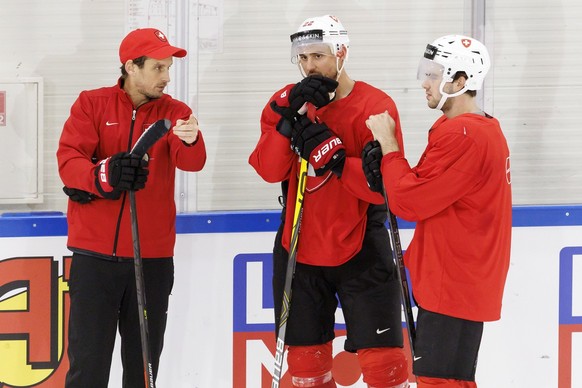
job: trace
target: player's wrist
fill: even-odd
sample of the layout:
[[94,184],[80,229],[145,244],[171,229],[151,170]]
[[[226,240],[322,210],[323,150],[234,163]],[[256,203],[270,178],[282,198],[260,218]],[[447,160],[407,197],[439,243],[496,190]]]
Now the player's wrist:
[[385,155],[392,152],[396,152],[400,151],[400,148],[398,143],[395,138],[386,138],[382,139],[378,139],[381,146],[383,156],[384,155]]

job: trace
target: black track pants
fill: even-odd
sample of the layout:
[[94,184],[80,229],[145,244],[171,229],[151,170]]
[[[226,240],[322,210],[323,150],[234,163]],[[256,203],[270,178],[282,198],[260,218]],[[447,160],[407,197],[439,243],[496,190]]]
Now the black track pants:
[[[123,365],[123,388],[141,388],[145,387],[138,312],[133,260],[110,261],[74,253],[72,261],[69,284],[70,302],[71,300],[68,339],[68,354],[70,367],[66,377],[65,388],[107,388],[117,328],[121,337],[121,357]],[[154,376],[157,376],[160,355],[163,347],[163,340],[166,324],[169,296],[173,286],[174,270],[172,257],[162,259],[143,259],[143,266],[149,329],[149,336]]]

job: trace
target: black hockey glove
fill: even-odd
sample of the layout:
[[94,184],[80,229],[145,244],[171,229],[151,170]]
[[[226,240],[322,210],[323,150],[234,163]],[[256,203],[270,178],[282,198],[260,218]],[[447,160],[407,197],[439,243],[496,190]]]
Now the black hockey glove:
[[383,155],[379,142],[375,140],[367,143],[362,152],[362,164],[368,185],[372,191],[382,193],[383,191],[383,185],[381,171],[381,162]]
[[319,75],[312,75],[305,78],[301,81],[292,89],[289,97],[292,108],[301,103],[297,109],[300,109],[304,102],[309,102],[318,108],[320,108],[330,103],[331,100],[330,93],[334,92],[338,86],[338,81]]
[[118,199],[121,195],[121,191],[136,191],[144,188],[149,173],[147,160],[137,155],[121,152],[99,162],[95,171],[96,177],[96,185],[99,192],[104,198],[111,199]]
[[282,116],[276,125],[276,130],[282,135],[288,138],[291,138],[292,127],[297,120],[299,115],[297,112],[292,112],[291,108],[278,106],[275,100],[273,100],[270,105],[271,109]]
[[291,146],[294,152],[307,160],[314,169],[317,176],[323,175],[330,170],[339,177],[341,177],[345,160],[345,147],[341,141],[325,124],[315,123],[311,122],[307,117],[302,117],[298,123],[294,126],[291,141]]
[[330,94],[338,87],[338,82],[332,79],[319,75],[307,76],[301,81],[295,85],[286,89],[274,100],[270,104],[271,109],[282,116],[276,127],[278,132],[289,138],[291,137],[291,127],[298,119],[299,111],[307,101],[319,108],[324,106],[330,103]]
[[86,204],[90,202],[97,197],[93,194],[83,190],[72,188],[71,188],[64,186],[63,189],[64,193],[68,196],[71,201],[77,202],[81,204]]

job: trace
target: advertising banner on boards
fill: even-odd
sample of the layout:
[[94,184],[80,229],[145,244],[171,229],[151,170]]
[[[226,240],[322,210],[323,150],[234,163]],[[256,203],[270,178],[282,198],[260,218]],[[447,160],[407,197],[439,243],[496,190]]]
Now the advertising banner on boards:
[[[184,215],[178,217],[178,235],[175,254],[175,284],[170,301],[165,343],[157,385],[177,387],[269,388],[274,364],[275,342],[271,280],[272,262],[271,253],[278,214],[260,214]],[[567,221],[562,220],[563,210],[553,208],[549,214],[537,208],[520,209],[514,220],[511,264],[506,287],[501,321],[486,323],[477,372],[479,387],[498,387],[571,388],[582,387],[582,371],[573,366],[582,364],[582,225],[581,208],[570,209]],[[63,387],[67,367],[68,271],[71,253],[66,249],[66,223],[64,217],[0,217],[0,381],[3,387]],[[342,351],[346,333],[341,308],[337,310],[334,346],[334,376],[339,387],[365,388],[355,355]],[[118,343],[114,352],[109,387],[121,387],[121,364]],[[401,232],[402,243],[406,248],[414,230],[404,222]],[[284,364],[282,386],[288,386],[289,377]]]

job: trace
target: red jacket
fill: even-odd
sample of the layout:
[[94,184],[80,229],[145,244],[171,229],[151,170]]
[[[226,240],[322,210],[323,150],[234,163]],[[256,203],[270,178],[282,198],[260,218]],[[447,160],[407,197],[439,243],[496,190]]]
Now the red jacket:
[[[99,161],[120,152],[129,151],[133,145],[149,125],[162,118],[170,119],[173,127],[178,119],[188,119],[192,111],[187,105],[166,95],[134,109],[131,99],[119,85],[81,92],[71,109],[70,116],[65,123],[60,139],[57,154],[60,177],[66,186],[87,191],[99,196],[95,183],[95,159]],[[188,146],[170,131],[149,150],[149,173],[146,187],[136,193],[137,214],[139,229],[141,254],[143,258],[172,257],[174,248],[176,211],[174,199],[175,167],[187,171],[200,171],[204,165],[206,158],[205,144],[200,132],[194,145]],[[118,200],[98,198],[85,205],[69,200],[67,216],[68,226],[68,248],[73,251],[107,257],[133,258],[133,248],[128,195],[124,195]]]
[[490,321],[499,319],[504,287],[509,264],[512,221],[512,206],[509,167],[509,151],[506,140],[496,119],[475,114],[463,114],[452,119],[442,116],[430,130],[428,144],[417,166],[413,170],[399,152],[388,153],[382,160],[382,172],[391,210],[400,217],[417,223],[413,238],[405,254],[405,262],[410,272],[413,293],[419,305],[430,311],[474,321]]
[[[335,266],[345,263],[361,250],[367,220],[366,213],[370,203],[380,204],[384,203],[382,195],[373,192],[369,189],[362,168],[361,152],[366,144],[373,139],[370,131],[364,123],[370,115],[382,113],[387,110],[396,122],[400,145],[402,144],[398,112],[392,99],[385,93],[363,82],[356,82],[352,91],[348,96],[317,110],[311,105],[308,116],[312,119],[325,123],[342,141],[346,149],[346,161],[340,180],[330,171],[326,176],[316,177],[311,168],[308,174],[300,234],[298,243],[297,262],[322,266]],[[248,161],[265,181],[274,183],[289,179],[285,227],[282,240],[284,248],[289,249],[297,189],[297,177],[299,169],[299,160],[290,147],[290,140],[277,132],[276,125],[281,117],[269,107],[270,100],[262,112],[261,121],[261,136],[255,149]],[[288,86],[273,94],[272,101],[290,86]]]

